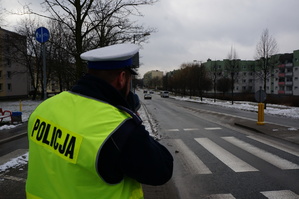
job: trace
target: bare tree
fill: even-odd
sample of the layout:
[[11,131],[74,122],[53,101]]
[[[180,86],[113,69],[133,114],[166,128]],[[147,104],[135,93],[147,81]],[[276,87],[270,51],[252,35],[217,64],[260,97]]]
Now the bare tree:
[[216,93],[218,85],[218,81],[222,74],[223,70],[221,66],[217,65],[218,64],[216,60],[214,61],[213,61],[210,59],[208,59],[208,63],[211,63],[207,65],[208,70],[209,72],[209,76],[213,84],[214,100],[215,103],[216,101]]
[[[34,19],[25,19],[21,21],[21,25],[15,29],[21,35],[25,36],[26,38],[26,48],[23,49],[21,48],[18,49],[19,53],[21,53],[21,57],[19,57],[16,61],[24,65],[28,70],[30,78],[31,84],[31,88],[30,95],[32,95],[32,100],[36,99],[38,92],[38,88],[43,88],[42,83],[42,66],[41,47],[35,39],[33,34],[37,26],[38,22]],[[14,40],[16,41],[12,41],[12,45],[17,46],[18,46],[19,40]]]
[[0,27],[5,25],[5,13],[4,15],[5,10],[2,6],[2,0],[0,0]]
[[143,26],[137,25],[129,20],[129,16],[135,15],[140,17],[141,15],[137,8],[143,5],[149,5],[154,4],[157,0],[90,0],[44,0],[43,5],[45,5],[46,11],[51,15],[42,14],[29,10],[28,13],[46,17],[61,23],[66,35],[70,35],[71,41],[66,50],[74,57],[76,68],[76,76],[80,77],[84,71],[84,64],[80,58],[81,53],[94,48],[106,46],[112,44],[127,42],[133,42],[138,43],[145,42],[151,32],[154,32],[154,29],[145,29]]
[[270,35],[268,29],[265,29],[262,34],[259,42],[256,47],[256,51],[257,69],[257,75],[258,75],[262,78],[263,82],[263,88],[266,93],[266,84],[267,80],[270,76],[273,70],[275,61],[274,59],[271,59],[271,56],[278,52],[278,48],[276,40]]
[[223,93],[223,97],[225,93],[228,92],[231,87],[231,79],[229,78],[224,77],[217,80],[217,90],[221,91]]
[[238,77],[240,69],[239,65],[240,61],[237,56],[236,50],[232,47],[231,46],[231,51],[229,52],[227,60],[225,60],[225,69],[227,73],[231,80],[231,88],[232,100],[232,104],[234,103],[234,99],[233,101],[234,95],[234,90],[235,82]]

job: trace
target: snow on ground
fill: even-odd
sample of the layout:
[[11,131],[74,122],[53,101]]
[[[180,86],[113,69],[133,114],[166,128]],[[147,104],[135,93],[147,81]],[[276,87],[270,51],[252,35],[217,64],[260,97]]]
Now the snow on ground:
[[[211,104],[219,106],[222,106],[239,109],[250,111],[257,111],[257,103],[240,101],[235,101],[232,106],[231,101],[216,100],[216,103],[213,99],[203,98],[203,102],[198,98],[192,97],[190,100],[190,97],[172,97],[178,100],[191,101],[195,102]],[[35,101],[27,100],[25,101],[18,101],[0,102],[0,108],[14,112],[19,112],[21,109],[22,115],[22,121],[27,122],[29,117],[32,112],[42,101]],[[291,107],[271,104],[267,104],[267,109],[265,110],[265,114],[270,114],[283,116],[291,118],[299,118],[299,107]],[[25,154],[13,159],[6,163],[0,166],[0,172],[4,171],[9,168],[16,167],[21,166],[19,165],[27,164],[28,158],[28,153]],[[150,122],[153,122],[150,115],[147,114],[145,109],[142,105],[139,111],[139,114],[142,119],[146,129],[149,131],[152,136],[154,136],[155,129],[152,129]],[[7,129],[16,127],[16,125],[4,125],[0,127],[0,134],[2,129]]]
[[[192,97],[190,100],[190,97],[172,97],[178,100],[189,101],[201,103],[211,104],[220,106],[224,106],[230,108],[239,109],[249,111],[253,111],[257,112],[258,108],[258,103],[254,102],[238,101],[234,101],[233,105],[231,101],[216,100],[214,103],[214,99],[208,98],[203,98],[203,101],[200,101],[200,98],[196,97]],[[269,114],[282,116],[292,118],[299,119],[299,107],[292,107],[281,105],[271,104],[267,104],[267,108],[264,111],[265,114]]]

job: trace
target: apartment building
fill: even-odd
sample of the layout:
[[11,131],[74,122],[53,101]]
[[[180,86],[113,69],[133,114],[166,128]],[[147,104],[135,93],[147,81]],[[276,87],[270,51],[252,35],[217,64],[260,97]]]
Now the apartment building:
[[163,72],[158,70],[154,70],[150,71],[144,74],[143,79],[144,85],[147,87],[157,88],[158,87],[162,87],[162,84]]
[[22,64],[20,62],[18,58],[20,58],[20,51],[26,49],[26,37],[10,31],[0,28],[0,98],[15,98],[27,96],[29,91],[28,76],[27,68]]
[[[276,59],[276,63],[270,70],[266,80],[266,92],[269,94],[292,95],[299,96],[299,49],[292,52],[294,53],[282,54],[274,55]],[[238,65],[238,69],[234,73],[235,82],[234,87],[234,93],[241,93],[248,92],[253,93],[264,87],[264,79],[261,74],[257,61],[251,60],[239,60]],[[225,77],[231,78],[226,66],[227,60],[219,60],[215,61],[209,60],[205,63],[203,63],[209,71],[211,78],[215,77],[218,79]]]

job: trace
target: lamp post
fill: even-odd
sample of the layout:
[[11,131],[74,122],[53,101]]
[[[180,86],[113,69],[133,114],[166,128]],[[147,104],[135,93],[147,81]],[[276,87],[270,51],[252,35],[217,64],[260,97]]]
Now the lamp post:
[[[145,33],[138,34],[134,34],[133,37],[133,42],[135,45],[136,41],[137,40],[144,37],[149,36],[150,34],[149,32],[145,32]],[[133,82],[135,82],[132,80],[135,80],[135,76],[133,76],[131,80],[131,92],[132,90],[134,94],[135,92],[135,87],[136,85],[133,86]],[[139,55],[138,58],[139,60]]]

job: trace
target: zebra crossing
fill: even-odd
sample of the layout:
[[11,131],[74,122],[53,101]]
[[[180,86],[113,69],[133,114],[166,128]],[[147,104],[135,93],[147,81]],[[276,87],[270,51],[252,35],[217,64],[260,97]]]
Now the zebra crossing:
[[[261,145],[273,147],[273,148],[287,153],[294,156],[299,157],[299,151],[281,146],[268,140],[262,140],[255,136],[251,135],[242,140],[233,136],[222,136],[220,139],[266,162],[283,171],[290,170],[299,170],[299,165],[298,161],[295,163],[289,160],[283,158],[276,154],[267,151],[254,145],[262,146]],[[226,166],[236,173],[249,172],[259,172],[261,169],[253,167],[250,163],[246,162],[227,150],[218,142],[213,141],[213,138],[199,137],[201,138],[192,138],[210,154],[215,157]],[[176,155],[183,162],[179,162],[188,173],[198,175],[213,175],[213,169],[206,165],[203,160],[200,159],[184,141],[183,139],[170,139],[171,144],[177,151]],[[299,195],[291,190],[274,190],[272,191],[267,190],[258,192],[266,198],[273,199],[283,198],[294,199],[299,199]],[[230,199],[235,199],[234,195],[230,193],[225,193],[221,194],[215,194],[209,195],[205,198],[215,199],[219,198]],[[217,130],[212,127],[207,130]],[[172,131],[176,131],[173,128]]]
[[[260,192],[262,195],[269,199],[298,199],[299,197],[299,195],[298,195],[291,191],[287,190],[279,190],[277,191],[266,191]],[[215,194],[207,196],[208,199],[237,199],[231,194]]]

